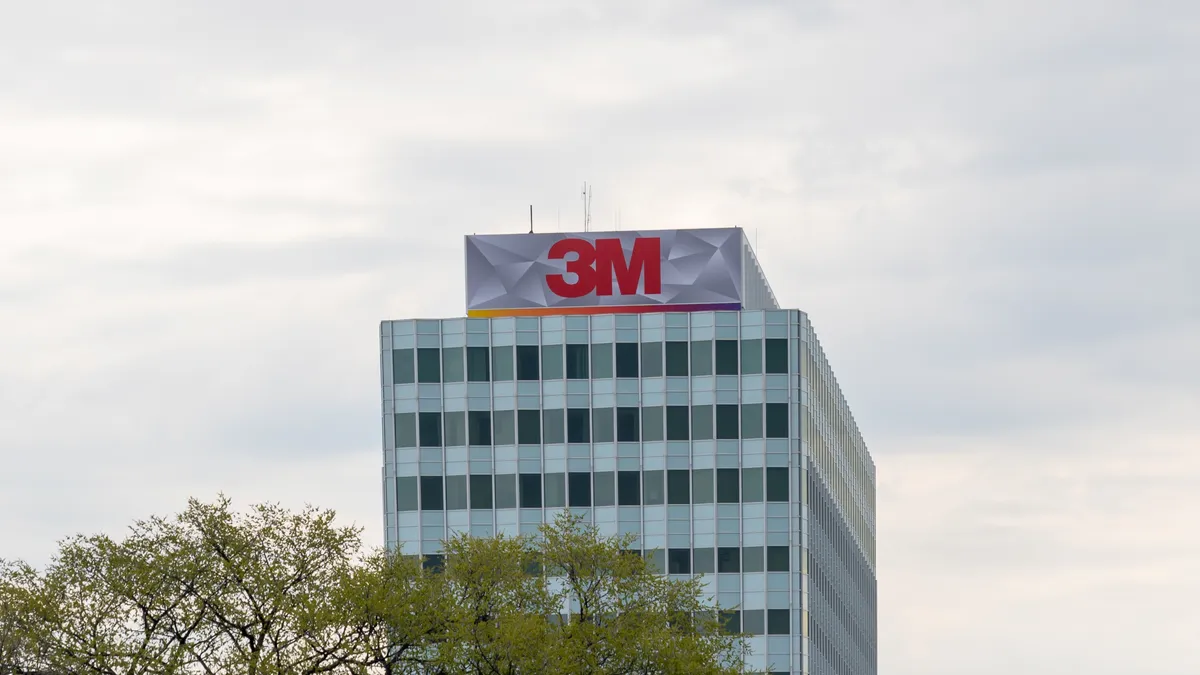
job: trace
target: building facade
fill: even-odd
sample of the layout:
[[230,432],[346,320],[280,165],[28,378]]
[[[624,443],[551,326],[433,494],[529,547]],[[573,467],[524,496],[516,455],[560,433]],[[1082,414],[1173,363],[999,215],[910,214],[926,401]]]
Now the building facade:
[[875,469],[805,313],[779,308],[740,229],[738,310],[650,311],[644,303],[628,313],[612,303],[580,315],[494,316],[386,321],[381,324],[384,459],[383,480],[387,545],[407,553],[438,556],[444,539],[457,531],[479,536],[530,533],[565,509],[577,513],[607,534],[634,533],[644,555],[663,575],[700,575],[717,603],[731,610],[727,625],[750,636],[752,671],[820,675],[872,675],[876,674]]

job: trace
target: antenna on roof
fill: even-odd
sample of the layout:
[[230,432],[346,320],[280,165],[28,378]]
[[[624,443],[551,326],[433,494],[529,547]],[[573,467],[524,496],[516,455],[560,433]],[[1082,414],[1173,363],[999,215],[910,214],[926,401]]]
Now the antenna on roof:
[[584,219],[583,224],[585,232],[589,231],[590,221],[590,210],[591,192],[586,182],[583,185],[582,197],[584,210]]
[[531,204],[529,208],[530,224],[530,228],[529,232],[530,234],[534,233],[533,216],[533,207]]

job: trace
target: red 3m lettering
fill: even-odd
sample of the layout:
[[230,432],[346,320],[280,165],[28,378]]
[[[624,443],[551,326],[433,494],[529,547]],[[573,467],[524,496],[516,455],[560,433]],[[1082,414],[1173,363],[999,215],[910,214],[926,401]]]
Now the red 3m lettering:
[[661,246],[659,238],[635,238],[629,261],[626,261],[619,238],[596,239],[594,244],[584,239],[561,239],[550,248],[548,259],[566,259],[568,254],[573,253],[578,257],[566,262],[566,272],[575,275],[576,281],[568,282],[562,274],[546,275],[547,286],[552,293],[564,298],[578,298],[593,292],[601,296],[613,295],[612,281],[615,276],[620,296],[637,294],[639,280],[643,280],[643,293],[647,295],[661,294]]

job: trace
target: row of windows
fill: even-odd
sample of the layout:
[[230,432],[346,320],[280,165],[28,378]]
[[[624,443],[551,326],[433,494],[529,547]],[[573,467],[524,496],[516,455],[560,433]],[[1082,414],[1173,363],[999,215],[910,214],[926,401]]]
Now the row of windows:
[[707,405],[598,408],[536,409],[402,413],[395,414],[395,441],[398,448],[448,446],[619,442],[730,439],[789,438],[789,412],[787,403],[705,404]]
[[617,506],[635,506],[639,505],[780,502],[789,502],[789,469],[781,467],[764,468],[678,469],[663,470],[473,475],[396,477],[396,507],[398,511],[432,511],[468,509]]
[[[644,551],[631,550],[627,553],[641,555],[646,559],[648,569],[655,574],[730,574],[769,572],[790,572],[790,546],[750,546],[746,547],[690,548],[652,549]],[[444,564],[444,556],[440,554],[424,555],[423,564],[428,569],[441,570]]]
[[788,340],[781,338],[756,339],[712,340],[551,345],[530,345],[478,347],[409,348],[392,350],[394,384],[528,380],[627,378],[673,376],[691,376],[789,373]]

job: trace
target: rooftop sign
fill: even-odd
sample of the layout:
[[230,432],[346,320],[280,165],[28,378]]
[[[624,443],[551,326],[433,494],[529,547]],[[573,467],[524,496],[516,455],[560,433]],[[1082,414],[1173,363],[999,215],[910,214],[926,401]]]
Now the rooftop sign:
[[743,308],[743,234],[740,228],[717,229],[482,235],[466,236],[466,281],[468,317],[480,317],[730,310]]

